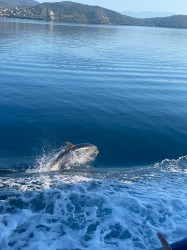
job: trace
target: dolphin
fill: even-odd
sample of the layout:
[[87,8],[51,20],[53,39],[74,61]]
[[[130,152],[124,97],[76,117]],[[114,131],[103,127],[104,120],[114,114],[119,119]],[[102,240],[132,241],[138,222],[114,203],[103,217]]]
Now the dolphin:
[[53,159],[52,160],[50,164],[51,167],[49,168],[52,170],[58,170],[63,167],[68,168],[69,168],[72,166],[86,165],[87,163],[92,162],[94,161],[99,152],[96,146],[93,145],[88,143],[85,143],[74,145],[72,143],[68,142],[66,142],[66,148],[60,151],[57,156]]

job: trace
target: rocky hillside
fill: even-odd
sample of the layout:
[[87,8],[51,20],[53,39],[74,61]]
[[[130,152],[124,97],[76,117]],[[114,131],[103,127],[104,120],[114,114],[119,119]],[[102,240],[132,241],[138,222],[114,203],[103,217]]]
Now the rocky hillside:
[[26,8],[26,12],[24,9],[24,13],[14,10],[14,15],[16,12],[16,17],[33,18],[47,20],[51,20],[63,22],[85,23],[100,24],[105,24],[128,25],[138,25],[138,20],[107,9],[96,6],[91,6],[77,3],[73,2],[63,1],[64,2],[52,3],[43,3],[30,8]]
[[[50,3],[46,3],[38,4],[34,6],[30,7],[19,7],[12,9],[4,10],[0,11],[0,16],[7,17],[36,19],[57,21],[62,22],[72,23],[95,24],[104,24],[119,25],[142,26],[149,26],[175,28],[187,28],[187,15],[176,15],[168,17],[150,18],[145,18],[143,19],[139,18],[135,18],[120,14],[120,13],[103,8],[97,6],[93,6],[76,3],[75,2],[63,1],[64,2]],[[10,2],[18,2],[23,4],[24,2],[31,3],[37,2],[31,0],[13,0]],[[0,0],[0,2],[5,1],[8,3],[11,0]]]

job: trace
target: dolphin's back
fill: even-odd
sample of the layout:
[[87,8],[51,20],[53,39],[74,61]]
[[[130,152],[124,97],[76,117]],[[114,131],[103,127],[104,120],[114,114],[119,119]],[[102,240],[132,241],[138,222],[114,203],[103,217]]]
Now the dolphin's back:
[[83,144],[78,144],[72,147],[70,150],[73,150],[81,148],[91,147],[95,145],[93,145],[88,143],[81,143]]

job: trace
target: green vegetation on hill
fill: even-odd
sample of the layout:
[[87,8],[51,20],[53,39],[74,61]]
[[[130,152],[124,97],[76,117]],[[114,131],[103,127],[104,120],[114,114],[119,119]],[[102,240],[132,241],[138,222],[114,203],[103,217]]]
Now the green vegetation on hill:
[[174,28],[187,28],[187,15],[176,15],[168,17],[154,18],[144,19],[144,25],[147,26],[163,27]]
[[86,23],[103,24],[109,24],[130,25],[134,24],[133,25],[137,24],[137,20],[133,18],[125,16],[113,11],[103,8],[96,6],[91,6],[72,2],[64,1],[65,2],[55,3],[44,3],[33,7],[28,10],[32,13],[34,17],[37,17],[43,19],[47,19],[64,22]]
[[[97,24],[125,25],[136,26],[145,26],[166,27],[183,28],[187,28],[187,15],[179,15],[167,17],[153,18],[145,18],[143,19],[130,17],[98,6],[93,6],[76,3],[75,2],[63,1],[64,2],[50,3],[46,3],[38,4],[34,6],[30,7],[20,7],[3,11],[5,10],[0,11],[0,16],[8,17],[36,19],[57,21],[70,23]],[[12,0],[12,2],[24,2],[31,3],[36,2],[32,0]],[[0,3],[5,1],[10,2],[10,0],[0,0]]]

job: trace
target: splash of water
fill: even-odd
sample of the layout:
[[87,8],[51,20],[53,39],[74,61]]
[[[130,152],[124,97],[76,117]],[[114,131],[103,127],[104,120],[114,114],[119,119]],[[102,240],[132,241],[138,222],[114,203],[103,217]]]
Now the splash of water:
[[61,151],[61,150],[65,150],[65,148],[59,148],[61,149],[53,150],[47,153],[44,149],[42,155],[40,155],[36,158],[35,163],[34,165],[29,166],[29,167],[26,172],[29,173],[34,173],[41,172],[39,173],[51,171],[51,164],[54,158],[58,157],[58,156]]
[[[29,173],[34,173],[38,172],[42,173],[43,172],[53,171],[57,171],[61,169],[62,167],[60,163],[56,163],[54,164],[55,161],[61,153],[65,151],[65,147],[64,147],[57,150],[54,150],[47,154],[44,150],[42,155],[36,158],[36,163],[32,166],[29,167],[26,172]],[[79,169],[83,167],[89,168],[91,163],[95,160],[96,155],[89,155],[83,150],[79,150],[81,151],[75,151],[77,152],[72,151],[66,156],[64,156],[64,159],[68,161],[63,165],[63,169]]]
[[182,172],[187,173],[187,156],[183,156],[176,159],[171,159],[173,160],[167,159],[163,160],[161,163],[157,163],[156,162],[155,167],[160,169],[163,172]]

